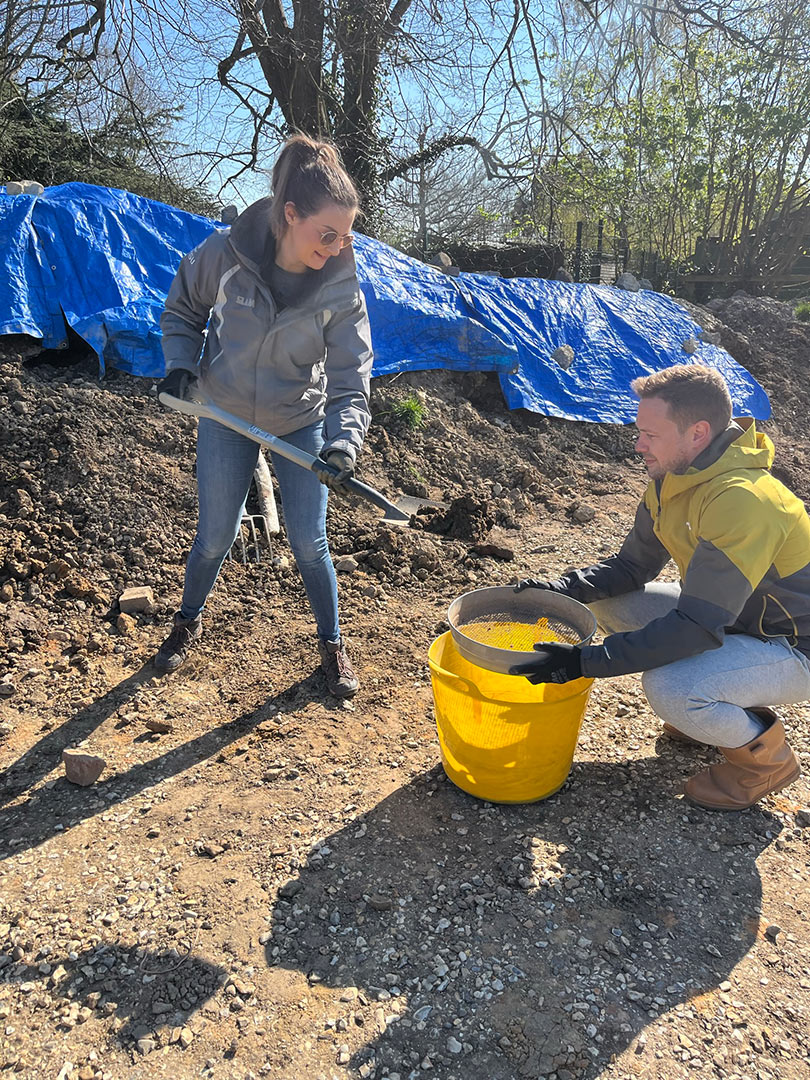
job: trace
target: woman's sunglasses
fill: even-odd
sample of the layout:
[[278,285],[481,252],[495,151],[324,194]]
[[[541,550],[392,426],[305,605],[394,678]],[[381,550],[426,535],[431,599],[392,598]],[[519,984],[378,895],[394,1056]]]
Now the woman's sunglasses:
[[319,230],[321,243],[324,247],[332,247],[339,239],[341,250],[352,245],[353,241],[353,234],[349,233],[341,236],[333,229],[327,229],[325,230]]

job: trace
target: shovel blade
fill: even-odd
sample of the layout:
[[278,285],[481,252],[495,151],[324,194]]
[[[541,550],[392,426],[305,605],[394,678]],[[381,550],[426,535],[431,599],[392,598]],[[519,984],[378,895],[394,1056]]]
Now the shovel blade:
[[385,515],[380,520],[383,525],[410,526],[413,518],[421,509],[426,508],[440,510],[447,508],[448,504],[410,496],[402,496],[397,500],[396,504],[387,509]]
[[381,524],[406,527],[410,526],[412,514],[402,509],[401,505],[396,505],[387,510],[382,518],[379,520]]

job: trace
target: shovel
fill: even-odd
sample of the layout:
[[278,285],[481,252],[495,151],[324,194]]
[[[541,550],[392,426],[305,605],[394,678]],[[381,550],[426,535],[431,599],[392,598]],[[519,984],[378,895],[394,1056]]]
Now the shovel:
[[[254,441],[300,466],[311,471],[327,469],[337,474],[338,470],[331,467],[323,461],[269,433],[226,412],[204,398],[198,387],[191,385],[183,399],[164,392],[159,393],[159,402],[186,415],[209,418]],[[397,505],[391,502],[375,489],[352,477],[341,482],[344,488],[385,511],[381,522],[387,525],[410,526],[411,516],[422,506],[434,506],[438,504],[406,496]]]

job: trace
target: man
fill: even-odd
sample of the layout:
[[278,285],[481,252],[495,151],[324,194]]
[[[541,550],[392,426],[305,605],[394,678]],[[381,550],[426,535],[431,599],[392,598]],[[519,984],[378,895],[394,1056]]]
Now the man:
[[[786,740],[782,722],[770,705],[810,700],[810,521],[802,501],[770,474],[774,447],[748,417],[731,421],[731,398],[720,374],[701,365],[678,365],[632,382],[638,401],[636,450],[642,455],[651,480],[636,513],[634,525],[616,556],[553,581],[522,580],[515,588],[542,588],[564,593],[592,607],[605,637],[602,645],[537,644],[538,661],[511,670],[537,683],[642,672],[643,691],[672,738],[718,746],[725,760],[687,780],[684,795],[694,804],[713,810],[741,810],[796,780],[801,770]],[[671,557],[678,565],[680,584],[653,582]]]

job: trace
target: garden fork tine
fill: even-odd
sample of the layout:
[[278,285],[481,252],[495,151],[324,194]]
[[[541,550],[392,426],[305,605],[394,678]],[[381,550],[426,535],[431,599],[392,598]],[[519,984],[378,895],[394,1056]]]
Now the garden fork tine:
[[245,515],[242,519],[241,527],[247,527],[249,533],[255,562],[259,564],[261,560],[260,553],[259,538],[256,527],[257,516],[260,521],[262,517],[255,515]]
[[262,524],[269,546],[270,542],[270,535],[267,520],[261,515],[250,515],[244,514],[240,522],[240,526],[232,548],[228,551],[227,558],[231,562],[233,558],[232,552],[234,548],[239,547],[241,554],[241,563],[246,566],[248,562],[248,545],[245,538],[245,529],[248,534],[252,556],[251,562],[261,563],[261,550],[259,533],[256,526],[257,521]]

